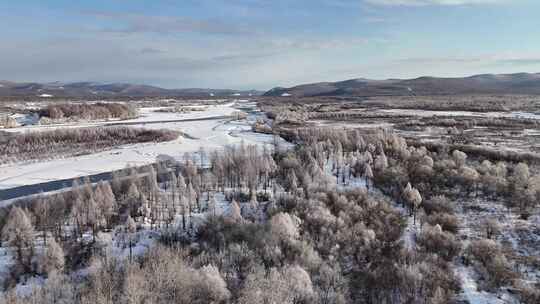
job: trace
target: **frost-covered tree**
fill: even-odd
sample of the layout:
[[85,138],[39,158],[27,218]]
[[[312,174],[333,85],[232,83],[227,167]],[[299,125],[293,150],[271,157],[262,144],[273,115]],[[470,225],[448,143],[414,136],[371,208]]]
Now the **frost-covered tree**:
[[135,221],[130,217],[132,216],[128,216],[126,220],[125,226],[124,228],[128,239],[129,253],[129,260],[132,261],[132,249],[134,244],[134,240],[137,227]]
[[290,292],[292,293],[293,303],[299,303],[306,302],[313,298],[314,294],[313,286],[311,278],[308,272],[304,269],[298,265],[294,265],[285,268],[282,272],[284,277],[288,282]]
[[528,184],[526,199],[520,204],[520,209],[525,212],[530,212],[530,210],[534,210],[535,207],[539,206],[540,196],[540,175],[534,175],[529,179]]
[[287,190],[288,188],[290,192],[295,193],[297,193],[296,192],[298,188],[298,180],[294,170],[290,170],[288,174],[287,175]]
[[154,202],[157,202],[159,198],[158,193],[159,187],[157,183],[157,174],[153,166],[149,166],[145,169],[146,173],[146,177],[142,179],[141,188],[143,191],[147,196],[147,198]]
[[243,221],[243,218],[241,213],[241,209],[239,205],[236,201],[237,200],[232,200],[232,201],[229,208],[225,214],[224,215],[226,218],[227,219],[233,222],[237,222],[236,223]]
[[214,217],[216,214],[216,210],[218,203],[218,201],[216,195],[211,195],[208,204],[208,209],[207,211],[210,215],[211,213]]
[[201,268],[198,272],[197,286],[194,291],[196,293],[195,298],[202,302],[199,303],[223,303],[228,300],[231,296],[231,294],[227,287],[227,284],[221,275],[217,267],[213,265],[206,265]]
[[[42,285],[34,285],[30,294],[23,299],[20,298],[16,301],[11,299],[7,301],[7,303],[14,304],[28,304],[32,303],[49,304],[67,304],[76,303],[80,296],[77,292],[75,286],[70,278],[58,272],[50,272]],[[0,303],[4,303],[1,298]]]
[[414,224],[416,221],[416,213],[422,202],[422,197],[419,191],[408,183],[404,190],[403,191],[403,197],[405,201],[409,207],[409,209],[414,218]]
[[242,304],[255,303],[282,303],[286,304],[311,303],[314,295],[312,283],[310,276],[304,269],[298,266],[286,266],[281,269],[272,268],[267,275],[264,270],[259,268],[254,272],[250,274],[246,280],[245,286],[242,290],[238,303]]
[[491,287],[499,287],[509,283],[514,279],[516,275],[512,270],[512,266],[504,254],[500,245],[493,240],[485,239],[472,241],[466,251],[468,257],[475,261],[477,270],[481,273]]
[[48,244],[47,243],[47,232],[52,228],[51,217],[51,205],[50,198],[43,197],[39,197],[36,202],[33,209],[33,213],[35,217],[35,221],[37,229],[41,231],[44,245]]
[[146,289],[148,285],[148,278],[146,273],[135,263],[131,263],[127,265],[125,272],[125,278],[123,284],[123,290],[122,299],[121,303],[132,304],[137,304],[144,303],[148,298],[148,292]]
[[347,285],[347,282],[344,277],[338,265],[328,264],[330,263],[324,263],[320,268],[318,272],[319,274],[314,279],[315,287],[315,291],[317,295],[319,302],[323,304],[338,303],[346,303],[345,297]]
[[271,174],[277,169],[277,166],[271,154],[266,150],[266,146],[265,145],[263,152],[263,160],[262,171],[264,182],[263,180],[264,185],[263,187],[266,193],[268,186],[269,188]]
[[180,207],[180,211],[182,218],[182,228],[185,232],[186,228],[186,217],[188,209],[188,200],[184,195],[180,195],[179,200]]
[[514,188],[521,189],[525,188],[528,182],[530,175],[529,168],[527,164],[525,163],[519,163],[519,164],[515,166],[513,172],[512,176],[512,180],[514,184]]
[[98,206],[98,205],[93,198],[90,198],[90,199],[86,201],[85,206],[86,219],[85,221],[87,226],[91,229],[92,233],[93,240],[95,243],[95,239],[98,231],[101,224],[99,223],[103,222],[103,217]]
[[480,176],[479,175],[477,171],[473,168],[466,166],[462,166],[459,173],[465,187],[470,194],[471,190],[471,189],[475,189],[475,193],[476,195],[477,184]]
[[292,217],[287,213],[278,213],[271,218],[270,222],[271,228],[274,233],[281,238],[288,240],[293,240],[299,238],[299,233],[297,225]]
[[182,175],[180,171],[179,174],[177,176],[177,189],[180,195],[185,195],[185,192],[187,188],[185,180],[183,175]]
[[423,226],[422,231],[419,236],[417,241],[421,248],[427,252],[437,254],[442,257],[448,261],[452,260],[461,250],[461,245],[459,241],[455,237],[452,233],[443,231],[441,226],[437,224],[438,225],[432,226],[428,224]]
[[408,200],[411,194],[413,188],[410,182],[408,182],[405,187],[404,187],[402,191],[401,198],[403,199],[403,206],[405,206],[404,204],[407,203],[408,205]]
[[433,167],[434,163],[433,159],[429,156],[426,155],[422,157],[422,164],[427,166],[429,167]]
[[333,154],[333,162],[332,160],[333,169],[335,170],[336,178],[336,182],[340,183],[339,182],[340,173],[343,174],[342,169],[344,162],[343,156],[341,148],[341,144],[339,144],[337,149],[336,150]]
[[386,155],[383,153],[382,153],[376,157],[374,164],[374,168],[376,171],[383,172],[388,166],[388,161]]
[[196,202],[197,198],[197,194],[194,188],[192,183],[189,183],[186,190],[186,195],[187,203],[189,210],[189,215],[191,218]]
[[479,173],[483,175],[490,174],[493,170],[493,163],[488,160],[484,160],[477,169]]
[[96,192],[100,191],[100,199],[96,199],[101,213],[105,221],[105,226],[110,228],[112,219],[115,213],[116,206],[116,200],[112,190],[110,184],[106,182],[101,182],[97,184]]
[[6,223],[2,230],[2,238],[6,245],[15,248],[16,258],[17,262],[23,267],[28,270],[30,267],[32,259],[34,255],[34,228],[27,213],[22,209],[18,207],[13,207],[10,212]]
[[413,208],[414,218],[414,224],[416,220],[416,214],[422,202],[422,196],[421,196],[419,191],[418,190],[413,188],[413,190],[411,193],[409,200]]
[[[528,205],[531,205],[527,202],[531,200],[531,193],[528,188],[529,188],[529,181],[532,180],[534,183],[534,179],[530,178],[529,166],[525,163],[518,163],[514,168],[513,173],[510,179],[512,184],[510,186],[512,193],[510,204],[512,207],[516,206],[519,208],[519,212],[523,215],[527,214],[526,210]],[[534,188],[537,185],[533,185]]]
[[368,163],[366,163],[364,169],[364,178],[365,176],[366,186],[368,190],[370,187],[370,183],[373,179],[374,175],[372,169],[371,170],[371,165]]
[[141,194],[138,187],[136,183],[131,183],[131,184],[128,189],[126,197],[124,201],[125,210],[128,215],[134,215],[139,206],[142,202],[140,200]]
[[460,167],[464,166],[467,158],[467,154],[463,152],[458,150],[454,150],[452,153],[452,157],[457,166]]
[[65,263],[64,251],[58,242],[53,238],[48,241],[47,245],[40,258],[39,262],[39,266],[40,272],[49,275],[55,272],[59,273],[63,271]]

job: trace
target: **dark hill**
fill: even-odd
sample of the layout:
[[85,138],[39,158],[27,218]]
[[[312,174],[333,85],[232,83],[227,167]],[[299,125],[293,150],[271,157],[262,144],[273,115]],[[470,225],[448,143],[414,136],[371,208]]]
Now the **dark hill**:
[[460,94],[511,94],[540,95],[540,74],[519,73],[517,74],[502,74],[498,75],[488,74],[459,78],[420,77],[413,79],[396,79],[382,80],[354,79],[336,82],[326,82],[300,85],[289,88],[275,88],[265,93],[264,96],[295,96],[300,97],[323,96],[393,96],[416,95],[437,95]]

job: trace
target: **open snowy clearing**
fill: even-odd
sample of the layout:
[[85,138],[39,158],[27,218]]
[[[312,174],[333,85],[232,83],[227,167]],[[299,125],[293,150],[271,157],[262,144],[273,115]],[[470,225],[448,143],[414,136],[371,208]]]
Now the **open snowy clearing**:
[[[159,155],[169,155],[180,160],[186,152],[197,152],[202,146],[208,151],[222,148],[227,145],[239,144],[243,141],[247,144],[270,144],[273,139],[271,135],[259,134],[251,132],[250,122],[254,119],[252,114],[247,120],[239,121],[231,121],[224,119],[198,121],[176,122],[163,122],[145,125],[144,122],[170,120],[187,118],[204,118],[229,115],[236,111],[232,102],[228,104],[208,107],[205,111],[185,113],[161,113],[150,110],[145,110],[143,116],[129,122],[139,121],[144,128],[177,130],[189,135],[189,138],[181,137],[174,141],[158,143],[148,143],[120,146],[104,152],[74,157],[22,164],[11,164],[0,167],[0,189],[7,189],[20,186],[45,182],[54,180],[78,177],[121,169],[127,166],[138,166],[154,162]],[[20,129],[28,129],[39,130],[41,126],[17,128]]]

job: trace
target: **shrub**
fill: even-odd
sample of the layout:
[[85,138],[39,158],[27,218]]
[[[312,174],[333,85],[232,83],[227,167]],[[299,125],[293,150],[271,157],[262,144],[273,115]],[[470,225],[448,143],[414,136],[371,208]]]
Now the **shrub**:
[[450,200],[443,195],[439,195],[431,198],[432,199],[426,200],[423,204],[423,208],[426,214],[431,215],[429,214],[436,213],[452,213],[454,212],[453,207],[451,204]]
[[467,253],[473,260],[477,262],[477,268],[486,281],[489,287],[500,287],[510,283],[517,275],[512,271],[511,266],[502,251],[499,245],[495,241],[486,239],[476,241],[472,242],[468,248]]
[[453,233],[457,233],[458,229],[458,218],[454,215],[446,213],[432,213],[432,214],[426,217],[426,222],[433,226],[437,225],[437,224],[441,226],[441,227],[444,231],[448,231]]
[[448,261],[452,260],[460,251],[461,247],[460,242],[451,233],[445,232],[442,229],[440,225],[433,226],[429,225],[425,225],[420,234],[417,241],[421,248],[427,252],[435,253],[443,258]]

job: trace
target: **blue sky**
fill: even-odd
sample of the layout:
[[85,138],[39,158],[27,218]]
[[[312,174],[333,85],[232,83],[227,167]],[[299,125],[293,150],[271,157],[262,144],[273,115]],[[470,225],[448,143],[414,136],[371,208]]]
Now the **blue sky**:
[[422,76],[460,76],[487,73],[540,72],[540,1],[534,0],[158,0],[151,1],[131,0],[84,1],[51,0],[0,0],[0,79],[19,81],[65,81],[135,82],[174,88],[196,87],[268,89],[275,86],[288,86],[306,82],[342,80],[352,78],[406,78]]

